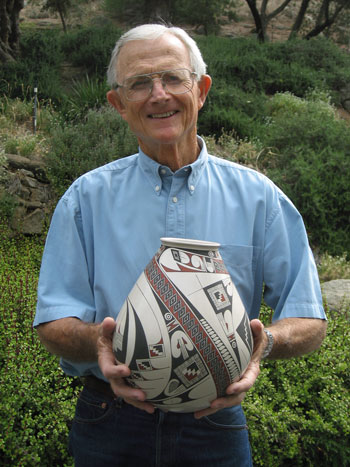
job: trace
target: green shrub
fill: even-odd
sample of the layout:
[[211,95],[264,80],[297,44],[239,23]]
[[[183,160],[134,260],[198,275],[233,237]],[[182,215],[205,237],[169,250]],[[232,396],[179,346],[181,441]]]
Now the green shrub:
[[345,253],[341,254],[343,255],[332,256],[328,253],[324,253],[324,254],[320,256],[318,263],[318,271],[319,277],[321,282],[324,282],[337,279],[350,279],[350,262]]
[[22,31],[20,46],[20,58],[15,62],[9,62],[0,68],[0,94],[4,94],[13,98],[18,97],[29,101],[33,95],[33,88],[37,86],[39,99],[51,99],[58,102],[61,97],[61,87],[59,71],[59,67],[63,57],[60,44],[60,33],[55,30],[37,30],[27,29]]
[[45,467],[72,465],[66,449],[68,429],[68,424],[73,417],[77,384],[62,374],[56,358],[48,354],[42,347],[32,326],[36,300],[36,289],[43,245],[43,239],[18,237],[11,239],[9,231],[1,223],[0,228],[0,378],[0,465],[19,465],[29,467],[36,465]]
[[266,96],[258,93],[247,92],[235,85],[229,84],[225,84],[223,79],[219,79],[215,81],[206,101],[205,105],[199,114],[198,125],[199,130],[202,135],[216,135],[217,139],[222,132],[229,133],[233,132],[240,138],[253,137],[259,127],[263,121],[263,117],[265,110]]
[[121,34],[121,30],[112,25],[108,24],[102,27],[87,27],[68,32],[62,40],[62,49],[66,57],[74,66],[83,67],[86,73],[90,75],[96,75],[101,79],[105,78],[107,66],[110,60],[111,54],[115,44]]
[[21,49],[20,51],[21,55],[28,64],[30,63],[33,70],[40,72],[42,64],[45,64],[54,67],[58,66],[61,62],[63,58],[60,42],[62,35],[59,31],[52,29],[29,29],[22,32],[20,44]]
[[0,218],[10,220],[12,219],[14,213],[17,206],[17,201],[8,193],[1,187],[0,188]]
[[173,3],[172,10],[173,22],[176,24],[189,24],[194,25],[197,27],[202,26],[205,34],[215,34],[219,33],[223,16],[227,15],[231,20],[236,17],[234,10],[237,4],[236,1],[230,0],[197,0],[193,2],[189,2],[186,0],[177,0]]
[[46,157],[49,177],[60,196],[76,178],[88,171],[118,158],[135,153],[137,149],[137,140],[130,131],[126,123],[112,107],[105,107],[98,110],[90,110],[83,122],[73,123],[66,123],[52,127],[50,141],[51,147]]
[[102,107],[106,105],[106,94],[109,89],[106,79],[100,80],[97,78],[90,78],[87,74],[84,81],[73,81],[72,88],[69,95],[66,99],[66,102],[63,111],[69,119],[81,119],[86,115],[89,110]]
[[334,108],[328,103],[325,93],[308,92],[307,99],[300,99],[289,93],[275,95],[271,100],[268,107],[269,117],[259,136],[264,147],[273,147],[274,157],[260,160],[260,167],[291,199],[302,214],[313,246],[334,255],[350,252],[349,219],[350,192],[348,178],[350,171],[350,128],[346,122],[335,117]]
[[[256,384],[248,394],[243,404],[250,429],[254,466],[306,467],[323,466],[347,467],[350,456],[350,420],[348,416],[350,412],[350,374],[348,370],[348,363],[350,356],[350,308],[340,313],[328,314],[329,322],[327,336],[320,350],[300,358],[288,360],[264,361],[261,373]],[[263,315],[268,322],[270,311],[265,309]]]
[[[234,85],[246,92],[273,94],[277,92],[289,91],[298,96],[304,97],[309,88],[332,90],[331,94],[334,102],[339,103],[339,91],[350,79],[350,57],[329,40],[318,38],[308,41],[299,39],[285,42],[269,42],[261,44],[252,38],[229,38],[212,36],[208,37],[200,36],[196,38],[213,79],[213,86],[224,87],[228,85]],[[221,79],[222,83],[217,81]]]

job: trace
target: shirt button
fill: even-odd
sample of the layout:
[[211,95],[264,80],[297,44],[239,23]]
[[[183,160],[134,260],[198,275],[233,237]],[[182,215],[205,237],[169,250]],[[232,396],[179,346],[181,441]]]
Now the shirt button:
[[166,168],[165,170],[164,168],[160,170],[161,174],[164,175],[166,174]]
[[155,188],[155,191],[158,192],[160,191],[160,187],[158,184]]
[[173,202],[176,203],[177,203],[178,199],[175,195],[172,199]]
[[190,185],[190,191],[194,191],[195,189],[194,185]]

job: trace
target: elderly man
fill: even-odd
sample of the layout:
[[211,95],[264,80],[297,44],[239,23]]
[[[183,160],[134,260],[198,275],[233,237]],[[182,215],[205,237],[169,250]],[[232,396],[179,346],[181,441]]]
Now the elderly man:
[[[280,358],[293,357],[317,349],[324,338],[326,326],[317,274],[301,217],[292,204],[277,187],[262,175],[247,168],[208,155],[204,141],[197,136],[197,119],[212,84],[197,45],[183,30],[158,25],[145,25],[130,30],[116,43],[107,76],[112,89],[106,96],[138,138],[140,152],[85,174],[70,187],[57,206],[47,239],[39,282],[37,312],[34,324],[43,343],[49,351],[61,357],[61,366],[67,374],[85,377],[85,385],[77,404],[76,414],[70,436],[70,447],[77,466],[251,466],[251,457],[246,423],[240,404],[259,374],[259,363],[262,357]],[[211,406],[194,414],[166,412],[154,408],[141,390],[128,386],[124,379],[131,372],[127,366],[116,364],[112,351],[112,337],[118,312],[141,272],[159,247],[161,236],[189,238],[214,241],[221,243],[221,254],[250,317],[254,341],[253,358],[242,378],[227,388],[227,396],[212,401]],[[273,324],[266,329],[258,319],[263,285],[265,300],[274,310]]]

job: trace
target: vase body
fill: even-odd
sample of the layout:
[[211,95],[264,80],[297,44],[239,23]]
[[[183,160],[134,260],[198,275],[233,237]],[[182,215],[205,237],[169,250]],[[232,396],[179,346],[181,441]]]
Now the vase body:
[[113,348],[117,361],[129,366],[132,374],[127,379],[128,383],[143,390],[151,403],[160,409],[180,412],[193,412],[210,406],[210,402],[224,395],[228,385],[239,379],[250,361],[253,345],[249,319],[238,293],[227,271],[218,249],[218,243],[186,239],[162,238],[162,245],[142,273],[128,296],[117,318],[116,329],[113,340]]

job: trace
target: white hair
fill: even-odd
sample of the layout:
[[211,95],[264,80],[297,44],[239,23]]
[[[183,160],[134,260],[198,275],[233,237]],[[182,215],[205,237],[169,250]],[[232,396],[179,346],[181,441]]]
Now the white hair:
[[123,34],[117,42],[112,53],[111,58],[107,72],[107,79],[108,83],[111,87],[115,87],[118,82],[117,69],[118,56],[121,49],[127,42],[138,40],[154,40],[165,34],[171,34],[181,40],[186,47],[189,53],[190,63],[192,71],[196,72],[199,80],[206,72],[206,66],[201,53],[195,41],[183,29],[176,27],[170,27],[159,24],[145,24],[134,28]]

